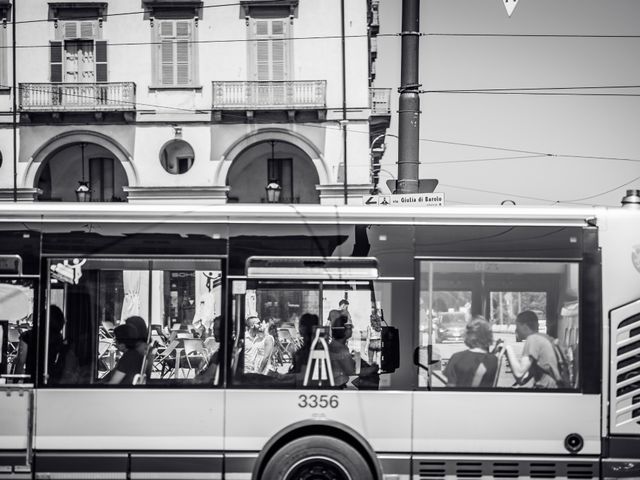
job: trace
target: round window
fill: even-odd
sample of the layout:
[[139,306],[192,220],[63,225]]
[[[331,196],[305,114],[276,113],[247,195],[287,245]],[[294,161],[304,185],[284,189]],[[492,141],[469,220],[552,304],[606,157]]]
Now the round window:
[[178,139],[175,139],[165,144],[161,151],[160,156],[161,165],[168,173],[175,174],[182,174],[186,172],[192,167],[194,160],[194,152],[191,146],[186,141]]

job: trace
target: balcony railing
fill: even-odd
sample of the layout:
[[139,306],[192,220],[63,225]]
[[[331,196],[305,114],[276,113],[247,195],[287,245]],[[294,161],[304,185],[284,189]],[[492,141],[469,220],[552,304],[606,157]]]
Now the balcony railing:
[[390,102],[391,88],[370,88],[370,106],[372,115],[390,115]]
[[313,81],[219,81],[213,82],[213,110],[256,110],[301,109],[315,109],[326,108],[326,81],[321,80]]
[[20,110],[25,112],[34,111],[89,111],[93,112],[100,111],[130,111],[135,110],[135,84],[131,82],[118,82],[114,83],[20,83]]

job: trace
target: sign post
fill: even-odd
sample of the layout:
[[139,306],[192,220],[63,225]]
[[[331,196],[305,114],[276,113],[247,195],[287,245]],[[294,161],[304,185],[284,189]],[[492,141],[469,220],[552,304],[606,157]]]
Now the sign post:
[[367,195],[363,196],[363,205],[388,206],[411,206],[415,207],[432,206],[444,206],[444,193],[433,192],[435,193],[402,194],[384,195]]

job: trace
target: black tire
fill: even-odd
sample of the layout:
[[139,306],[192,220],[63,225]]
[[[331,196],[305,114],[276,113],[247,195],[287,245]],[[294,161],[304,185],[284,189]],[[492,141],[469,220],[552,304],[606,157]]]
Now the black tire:
[[295,440],[282,447],[270,458],[265,467],[261,479],[266,480],[363,480],[373,478],[372,472],[363,458],[356,449],[340,439],[317,435],[304,437]]

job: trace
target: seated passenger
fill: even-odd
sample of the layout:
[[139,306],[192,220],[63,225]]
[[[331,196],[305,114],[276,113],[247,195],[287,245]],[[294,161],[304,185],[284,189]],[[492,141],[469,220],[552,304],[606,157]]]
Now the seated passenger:
[[554,348],[554,340],[546,334],[538,333],[539,327],[539,321],[537,315],[532,311],[528,310],[519,313],[516,319],[516,338],[525,340],[521,360],[518,359],[511,345],[504,347],[507,357],[517,384],[522,385],[526,383],[533,377],[533,388],[555,389],[559,387],[557,381],[560,377],[558,361]]
[[319,318],[317,315],[309,313],[304,313],[300,318],[298,324],[301,344],[297,350],[293,354],[292,364],[289,371],[291,373],[299,373],[304,372],[304,369],[308,362],[311,344],[313,339],[313,331],[314,327],[319,326]]
[[[51,305],[49,315],[48,356],[48,371],[51,383],[58,380],[61,374],[61,366],[63,362],[66,351],[66,345],[63,338],[62,333],[65,323],[64,315],[61,309],[55,305]],[[36,332],[34,328],[25,331],[20,335],[14,373],[19,374],[27,374],[33,377],[35,373],[36,355]]]
[[221,329],[222,317],[218,316],[213,319],[212,327],[213,337],[217,343],[218,347],[211,355],[205,365],[196,375],[194,379],[194,383],[205,384],[217,384],[218,371],[220,362],[220,350],[219,346],[221,341]]
[[249,316],[246,320],[245,324],[246,326],[244,344],[244,373],[255,373],[265,375],[268,373],[271,362],[271,358],[274,347],[274,338],[266,332],[268,325],[260,320],[257,316]]
[[444,373],[447,378],[447,387],[473,387],[492,388],[497,374],[498,361],[497,357],[489,352],[493,339],[491,325],[482,316],[475,316],[466,326],[465,343],[470,349],[454,353],[446,366]]
[[130,324],[125,323],[117,326],[114,330],[115,342],[117,348],[122,354],[113,371],[108,374],[105,378],[106,383],[111,384],[133,384],[134,377],[141,372],[144,360],[144,356],[137,347],[139,339],[138,331]]

